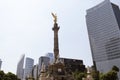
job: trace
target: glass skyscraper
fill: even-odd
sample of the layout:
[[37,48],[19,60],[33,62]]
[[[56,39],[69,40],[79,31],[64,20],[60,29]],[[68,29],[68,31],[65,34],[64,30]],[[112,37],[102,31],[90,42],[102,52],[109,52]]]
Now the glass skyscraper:
[[24,59],[25,55],[22,55],[22,56],[19,61],[17,65],[17,77],[22,80],[23,79],[24,69],[23,70],[24,63]]
[[43,62],[45,66],[45,69],[48,69],[48,66],[50,62],[50,58],[46,56],[42,56],[39,58],[38,67],[38,74],[39,76],[41,71],[42,65]]
[[24,72],[24,79],[22,80],[27,80],[25,79],[29,77],[32,76],[32,71],[34,64],[34,60],[32,58],[28,58],[28,56],[26,59]]
[[54,60],[54,54],[52,53],[47,53],[46,56],[50,58],[50,64],[53,64]]
[[[101,72],[106,72],[110,70],[114,65],[118,67],[120,70],[120,11],[118,6],[112,3],[108,0],[106,0],[104,1],[92,8],[87,10],[86,20],[87,24],[88,32],[90,43],[91,49],[93,60],[96,65],[97,70],[99,70]],[[118,75],[120,76],[120,72]]]
[[0,61],[0,69],[1,71],[2,62],[1,58]]

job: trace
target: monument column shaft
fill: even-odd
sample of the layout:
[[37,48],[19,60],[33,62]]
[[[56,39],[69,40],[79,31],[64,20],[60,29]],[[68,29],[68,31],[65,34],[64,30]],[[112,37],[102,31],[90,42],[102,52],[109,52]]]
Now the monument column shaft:
[[53,28],[54,34],[54,51],[55,63],[58,58],[59,54],[59,50],[58,37],[58,32],[59,28],[57,24],[58,23],[55,23]]
[[59,46],[58,39],[58,31],[54,31],[54,49],[58,49],[59,48],[58,44]]

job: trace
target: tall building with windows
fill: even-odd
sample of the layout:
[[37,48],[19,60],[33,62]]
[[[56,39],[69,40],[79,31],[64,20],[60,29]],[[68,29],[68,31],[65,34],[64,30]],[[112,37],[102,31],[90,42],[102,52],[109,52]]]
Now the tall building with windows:
[[66,58],[59,58],[59,62],[60,60],[63,64],[64,62],[64,65],[67,73],[68,71],[68,73],[71,72],[80,71],[81,72],[85,72],[85,65],[83,64],[83,60],[76,59]]
[[[118,67],[120,70],[120,62],[119,64],[120,60],[120,11],[118,6],[112,3],[108,0],[106,0],[104,1],[92,8],[87,10],[86,20],[87,24],[88,32],[90,43],[91,49],[93,60],[93,61],[96,65],[97,70],[99,70],[101,72],[106,72],[110,70],[114,65]],[[120,76],[120,72],[118,75]]]
[[38,64],[34,65],[34,66],[32,70],[32,75],[34,79],[34,80],[38,80]]
[[24,71],[23,67],[24,65],[24,59],[25,55],[23,54],[20,59],[17,65],[17,73],[16,73],[18,77],[18,78],[22,80],[23,78]]
[[0,69],[1,71],[2,62],[1,58],[0,61]]
[[54,57],[53,53],[47,53],[46,56],[50,58],[50,63],[51,65],[54,61]]
[[38,66],[38,75],[40,75],[41,67],[42,67],[42,63],[44,63],[46,69],[47,69],[50,62],[50,58],[45,56],[41,56],[39,59]]
[[27,56],[25,63],[24,74],[24,79],[22,80],[27,80],[25,79],[29,77],[32,76],[32,71],[34,64],[34,60],[32,58],[28,58]]

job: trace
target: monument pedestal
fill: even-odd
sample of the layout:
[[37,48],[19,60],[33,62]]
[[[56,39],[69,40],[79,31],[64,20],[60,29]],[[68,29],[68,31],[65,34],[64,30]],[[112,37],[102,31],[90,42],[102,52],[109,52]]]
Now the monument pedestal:
[[66,80],[66,76],[64,64],[60,62],[56,63],[52,63],[54,64],[50,65],[48,71],[49,77],[52,77],[53,79],[54,80]]
[[46,75],[45,74],[47,73],[43,72],[42,72],[40,76],[39,80],[46,80]]

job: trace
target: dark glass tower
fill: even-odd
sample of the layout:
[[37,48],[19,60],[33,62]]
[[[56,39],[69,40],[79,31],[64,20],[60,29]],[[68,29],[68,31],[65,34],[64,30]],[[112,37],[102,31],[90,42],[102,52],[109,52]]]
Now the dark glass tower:
[[[99,70],[101,72],[106,72],[110,70],[114,65],[120,68],[120,63],[119,65],[120,59],[120,11],[118,6],[112,3],[108,0],[106,0],[96,6],[88,10],[87,11],[86,20],[87,24],[88,32],[90,43],[91,49],[93,60],[93,61],[96,65],[97,70]],[[120,72],[118,75],[120,76]]]

